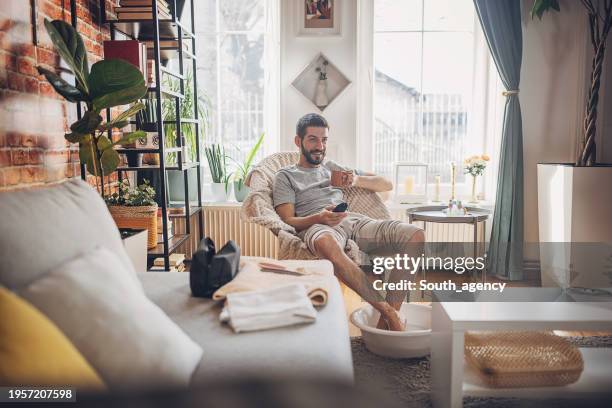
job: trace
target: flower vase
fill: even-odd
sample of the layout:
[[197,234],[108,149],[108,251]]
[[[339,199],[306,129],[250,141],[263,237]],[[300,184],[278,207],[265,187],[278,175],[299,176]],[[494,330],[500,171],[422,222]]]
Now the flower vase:
[[477,197],[476,189],[477,183],[476,185],[477,176],[473,175],[472,176],[472,190],[470,203],[478,203],[479,201]]
[[327,96],[327,79],[320,79],[317,84],[315,95],[315,104],[318,108],[322,110],[329,104],[329,100]]

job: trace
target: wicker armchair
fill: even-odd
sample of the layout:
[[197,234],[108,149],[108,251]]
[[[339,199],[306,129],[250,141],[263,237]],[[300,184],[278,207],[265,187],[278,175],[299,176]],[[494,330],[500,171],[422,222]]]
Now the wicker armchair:
[[[250,188],[250,193],[243,203],[241,211],[241,218],[245,221],[261,225],[271,230],[279,238],[279,259],[317,259],[296,234],[296,230],[291,226],[283,222],[274,209],[272,198],[272,188],[275,175],[282,168],[297,163],[300,156],[299,152],[280,152],[271,155],[261,161],[249,174],[245,182]],[[344,189],[344,198],[352,212],[360,213],[374,219],[391,219],[390,214],[378,194],[361,188],[350,187]],[[366,256],[358,247],[354,241],[349,240],[345,248],[347,255],[359,264],[366,263]]]

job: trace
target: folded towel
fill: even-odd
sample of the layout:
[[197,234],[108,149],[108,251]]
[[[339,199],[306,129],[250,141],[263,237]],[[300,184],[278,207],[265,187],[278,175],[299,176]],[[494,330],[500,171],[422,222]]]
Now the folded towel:
[[316,319],[316,311],[313,306],[303,284],[290,284],[269,289],[256,291],[227,294],[225,305],[220,315],[221,322],[227,322],[236,333],[268,329],[305,323],[313,323]]
[[[259,257],[257,261],[249,261],[241,262],[240,270],[234,279],[217,290],[213,295],[213,299],[218,300],[223,300],[231,293],[254,291],[279,287],[297,283],[305,286],[309,297],[314,306],[323,306],[327,303],[328,289],[330,275],[318,272],[315,268],[295,268],[302,275],[298,276],[272,272],[263,272],[256,262],[265,260]],[[279,263],[283,263],[276,260],[267,260],[268,262]]]

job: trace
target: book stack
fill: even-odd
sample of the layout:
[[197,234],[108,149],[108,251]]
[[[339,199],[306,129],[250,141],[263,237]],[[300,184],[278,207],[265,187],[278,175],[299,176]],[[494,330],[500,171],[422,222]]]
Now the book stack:
[[[161,40],[160,38],[159,44],[161,52],[160,52],[162,60],[166,60],[170,59],[169,53],[165,50],[178,50],[179,44],[179,40]],[[147,56],[149,60],[154,60],[154,41],[152,40],[145,41],[147,49]],[[189,41],[185,40],[182,42],[184,50],[189,52]]]
[[[176,253],[169,255],[169,262],[170,272],[182,272],[186,271],[184,262],[185,258],[185,254]],[[155,259],[151,271],[164,271],[164,257],[160,257]]]
[[[115,12],[118,20],[153,20],[152,0],[120,0],[120,6],[115,8]],[[167,2],[164,0],[157,0],[158,17],[162,20],[171,20],[171,14]]]
[[147,53],[146,44],[135,40],[108,40],[103,42],[104,58],[108,60],[113,59],[122,59],[132,64],[140,69],[146,79],[149,75],[149,71],[147,61]]

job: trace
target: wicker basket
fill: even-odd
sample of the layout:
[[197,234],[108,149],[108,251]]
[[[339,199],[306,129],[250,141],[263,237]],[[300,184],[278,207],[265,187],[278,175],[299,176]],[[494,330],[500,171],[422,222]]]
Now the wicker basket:
[[121,228],[144,229],[148,230],[147,245],[149,249],[156,247],[157,243],[157,205],[150,206],[108,206],[109,210],[117,226]]
[[516,331],[514,332],[466,332],[465,337],[465,353],[466,359],[471,366],[475,368],[480,377],[488,386],[497,388],[508,387],[525,387],[558,386],[570,384],[577,381],[582,373],[584,364],[580,351],[564,339],[549,332],[538,332]]

